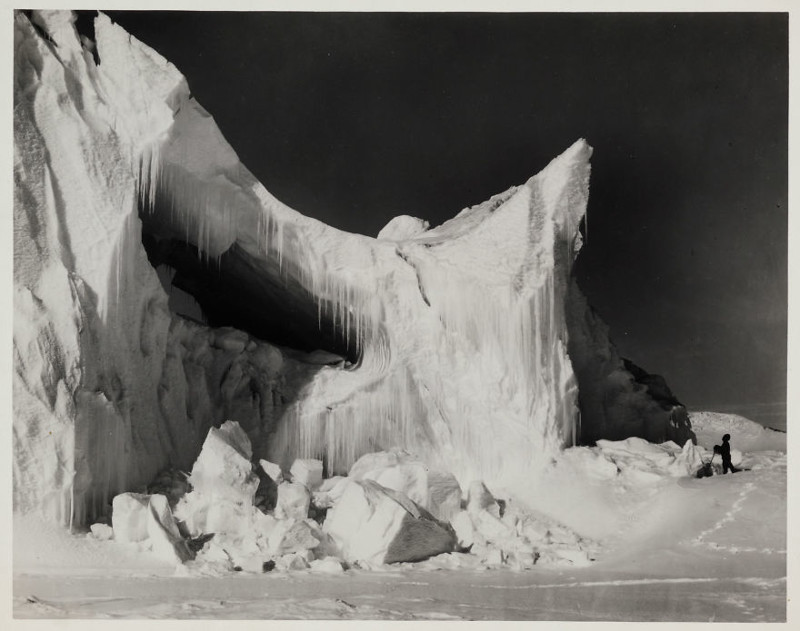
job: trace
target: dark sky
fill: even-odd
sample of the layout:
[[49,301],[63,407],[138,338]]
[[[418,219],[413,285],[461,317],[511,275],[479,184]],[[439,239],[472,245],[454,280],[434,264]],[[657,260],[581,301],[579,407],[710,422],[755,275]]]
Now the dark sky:
[[187,77],[194,96],[209,110],[245,165],[285,204],[339,228],[372,236],[397,213],[419,216],[436,225],[466,207],[524,181],[581,136],[595,148],[589,206],[589,238],[576,266],[579,283],[604,319],[622,353],[646,369],[664,375],[678,397],[690,407],[737,410],[767,424],[785,425],[787,256],[788,19],[784,14],[435,14],[110,12],[111,18],[173,62]]

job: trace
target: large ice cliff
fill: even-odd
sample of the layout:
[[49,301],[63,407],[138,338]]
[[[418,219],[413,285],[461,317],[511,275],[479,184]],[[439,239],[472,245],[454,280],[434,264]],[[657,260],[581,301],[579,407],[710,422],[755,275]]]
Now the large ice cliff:
[[691,433],[681,405],[670,396],[656,396],[652,383],[627,369],[570,276],[588,196],[590,146],[580,139],[529,181],[464,211],[436,229],[408,216],[394,219],[376,239],[339,231],[280,204],[242,165],[208,113],[191,96],[186,81],[174,66],[101,14],[95,21],[95,41],[78,36],[71,12],[16,13],[14,32],[14,308],[13,447],[15,512],[41,511],[49,520],[84,522],[105,511],[113,494],[141,487],[166,465],[189,469],[209,428],[231,418],[246,428],[257,455],[287,464],[297,457],[323,457],[329,472],[344,471],[363,453],[399,446],[455,474],[464,485],[474,478],[519,491],[563,447],[578,441],[639,435],[654,440],[685,440]]

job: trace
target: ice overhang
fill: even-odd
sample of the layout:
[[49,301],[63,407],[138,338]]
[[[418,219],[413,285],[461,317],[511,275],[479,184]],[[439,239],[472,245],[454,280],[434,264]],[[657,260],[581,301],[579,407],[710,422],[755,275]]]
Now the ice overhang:
[[317,300],[290,270],[285,270],[275,255],[254,256],[236,242],[216,258],[208,258],[199,247],[159,223],[155,214],[143,213],[143,243],[151,263],[156,268],[165,265],[175,271],[170,280],[172,286],[192,296],[202,311],[206,323],[213,327],[231,326],[247,332],[255,337],[279,346],[310,352],[320,349],[345,357],[353,363],[359,359],[355,333],[348,335],[342,323],[334,321],[331,311],[320,309]]

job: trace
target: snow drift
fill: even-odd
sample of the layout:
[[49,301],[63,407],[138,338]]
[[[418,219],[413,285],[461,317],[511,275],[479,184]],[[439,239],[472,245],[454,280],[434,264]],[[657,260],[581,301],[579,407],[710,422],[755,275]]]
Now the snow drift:
[[666,389],[623,363],[569,275],[581,243],[580,225],[586,210],[591,148],[581,139],[529,181],[466,210],[436,229],[411,217],[395,218],[376,239],[341,232],[282,205],[245,169],[208,114],[191,96],[185,79],[171,64],[100,14],[95,21],[95,42],[77,36],[71,12],[41,11],[15,15],[14,145],[14,505],[17,512],[40,510],[49,520],[86,522],[107,511],[110,499],[123,491],[139,490],[167,465],[189,469],[209,428],[232,418],[247,432],[254,457],[287,465],[297,458],[324,458],[328,474],[345,471],[363,454],[399,446],[455,475],[463,486],[475,479],[517,490],[562,447],[584,440],[637,436],[682,444],[692,435],[685,411]]

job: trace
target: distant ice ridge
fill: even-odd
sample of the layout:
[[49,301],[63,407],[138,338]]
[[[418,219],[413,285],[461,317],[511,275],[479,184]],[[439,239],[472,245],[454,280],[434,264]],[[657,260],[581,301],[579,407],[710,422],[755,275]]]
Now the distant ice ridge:
[[696,434],[698,443],[710,449],[713,444],[721,444],[723,434],[730,434],[732,446],[744,451],[786,451],[786,433],[764,427],[740,415],[708,411],[696,411],[690,413],[693,430]]
[[[497,488],[521,486],[563,446],[572,444],[594,421],[586,409],[578,420],[578,386],[600,397],[610,387],[616,399],[603,418],[601,435],[636,434],[684,443],[685,428],[672,422],[672,403],[654,405],[647,390],[625,370],[584,301],[570,301],[570,269],[581,242],[579,226],[586,209],[591,148],[581,139],[529,181],[470,209],[432,230],[416,218],[394,219],[377,240],[336,230],[280,204],[242,165],[208,113],[191,97],[185,80],[174,67],[101,14],[95,21],[97,65],[89,43],[79,41],[70,12],[34,11],[35,28],[21,12],[15,18],[15,270],[14,487],[15,511],[41,510],[52,519],[83,522],[104,511],[111,496],[149,481],[164,465],[185,466],[196,458],[205,431],[230,417],[242,423],[259,455],[286,465],[298,457],[325,457],[329,473],[345,471],[364,453],[400,446],[455,474],[462,484],[482,478]],[[168,297],[153,266],[175,266],[186,277],[209,270],[236,283],[217,300],[243,303],[259,320],[282,314],[272,325],[285,327],[300,350],[324,349],[325,362],[262,342],[241,331],[215,331],[170,314]],[[568,350],[569,340],[586,340],[582,369],[592,383],[577,384]],[[569,332],[568,309],[578,324]]]

